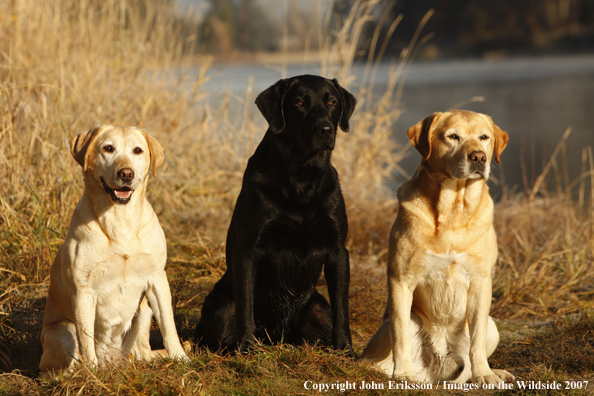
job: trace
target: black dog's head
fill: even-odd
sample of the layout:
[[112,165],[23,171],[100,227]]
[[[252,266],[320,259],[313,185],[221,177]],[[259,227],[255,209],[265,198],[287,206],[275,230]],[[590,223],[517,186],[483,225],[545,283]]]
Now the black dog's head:
[[335,144],[336,130],[338,126],[345,132],[349,132],[349,120],[355,108],[356,98],[341,86],[336,79],[330,80],[322,77],[310,75],[303,75],[286,79],[282,79],[261,93],[256,100],[257,106],[269,124],[269,130],[279,137],[306,152],[325,150],[333,150]]

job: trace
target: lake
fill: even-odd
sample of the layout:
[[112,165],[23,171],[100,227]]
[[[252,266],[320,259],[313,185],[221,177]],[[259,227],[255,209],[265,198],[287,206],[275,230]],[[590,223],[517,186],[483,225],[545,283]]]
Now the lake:
[[[402,113],[394,127],[394,138],[403,143],[407,141],[406,129],[433,112],[454,108],[461,108],[489,114],[498,126],[509,134],[510,142],[501,157],[501,166],[495,166],[492,191],[497,198],[502,193],[498,180],[503,178],[507,189],[524,190],[524,178],[531,186],[543,168],[543,159],[547,161],[567,128],[573,128],[565,152],[561,152],[557,158],[558,168],[551,168],[551,174],[559,173],[574,182],[582,172],[582,149],[594,146],[594,55],[575,55],[571,56],[503,59],[494,61],[472,60],[453,60],[413,63],[403,77],[403,87],[399,103]],[[200,89],[212,95],[214,101],[223,90],[241,95],[251,82],[257,94],[281,78],[302,74],[320,74],[320,68],[313,65],[290,65],[280,68],[251,64],[220,64],[212,66],[206,75],[211,79]],[[373,83],[377,98],[384,92],[392,65],[383,62],[378,67]],[[405,171],[412,173],[420,161],[419,155],[412,149],[402,165]],[[355,80],[349,87],[357,87],[364,75],[364,64],[351,69]],[[470,101],[474,97],[483,97],[484,101]],[[398,177],[396,184],[403,182],[405,177]],[[554,179],[549,185],[549,189],[554,187]],[[522,162],[525,169],[522,173]]]

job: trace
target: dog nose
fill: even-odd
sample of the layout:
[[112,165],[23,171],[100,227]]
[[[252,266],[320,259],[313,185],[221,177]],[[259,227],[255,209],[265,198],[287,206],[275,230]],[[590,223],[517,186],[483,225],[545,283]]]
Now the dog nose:
[[482,151],[472,151],[468,156],[469,160],[473,163],[479,165],[483,165],[486,161],[486,154]]
[[131,181],[134,177],[134,171],[130,168],[123,168],[119,170],[117,174],[119,179],[120,179],[123,181]]
[[332,135],[334,132],[334,127],[330,122],[324,121],[325,122],[320,122],[316,124],[316,130],[319,134],[323,136]]

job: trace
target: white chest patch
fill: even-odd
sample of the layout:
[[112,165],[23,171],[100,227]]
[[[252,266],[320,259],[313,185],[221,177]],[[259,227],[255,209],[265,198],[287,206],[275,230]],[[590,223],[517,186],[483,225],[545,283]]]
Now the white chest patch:
[[96,297],[95,326],[95,336],[97,345],[102,344],[115,348],[122,348],[123,337],[130,327],[138,311],[140,302],[144,292],[148,289],[149,280],[153,277],[158,267],[157,261],[150,254],[136,253],[134,255],[109,253],[105,255],[105,260],[97,264],[88,272],[87,279]]
[[469,264],[469,257],[467,253],[461,253],[451,252],[444,254],[437,254],[429,250],[426,250],[424,262],[426,270],[426,276],[436,272],[440,273],[445,272],[449,274],[454,275],[453,271],[461,273],[468,274],[466,269]]
[[470,283],[470,275],[468,269],[469,259],[467,253],[458,253],[436,254],[427,250],[424,262],[426,271],[420,280],[414,293],[413,306],[420,316],[429,318],[432,323],[448,324],[464,320],[466,316],[467,295]]

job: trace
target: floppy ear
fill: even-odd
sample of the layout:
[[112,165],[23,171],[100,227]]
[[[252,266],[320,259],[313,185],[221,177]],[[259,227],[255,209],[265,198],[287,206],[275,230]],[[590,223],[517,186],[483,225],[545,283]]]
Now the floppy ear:
[[431,115],[420,121],[415,125],[409,128],[407,132],[407,135],[413,146],[419,151],[423,158],[425,160],[429,159],[431,152],[431,142],[435,123],[444,113],[438,112]]
[[89,149],[94,142],[96,137],[101,130],[103,126],[98,126],[93,128],[86,132],[81,133],[72,138],[70,142],[71,153],[75,160],[82,166],[84,171],[86,171],[88,167],[90,156],[93,151],[92,149]]
[[149,135],[143,130],[141,131],[147,142],[150,154],[151,165],[153,177],[156,177],[156,171],[160,168],[163,163],[164,159],[164,155],[162,146],[160,144],[156,139]]
[[495,140],[494,149],[495,159],[498,164],[500,163],[500,156],[503,151],[507,145],[509,138],[507,133],[501,129],[491,120],[493,127],[494,134]]
[[269,128],[276,134],[281,133],[285,127],[285,123],[283,107],[285,95],[289,88],[295,80],[281,79],[258,95],[255,102],[261,113],[269,124]]
[[345,132],[349,132],[350,128],[349,121],[354,111],[356,104],[356,98],[349,92],[340,85],[336,78],[331,81],[340,94],[341,108],[341,112],[339,125],[341,130]]

